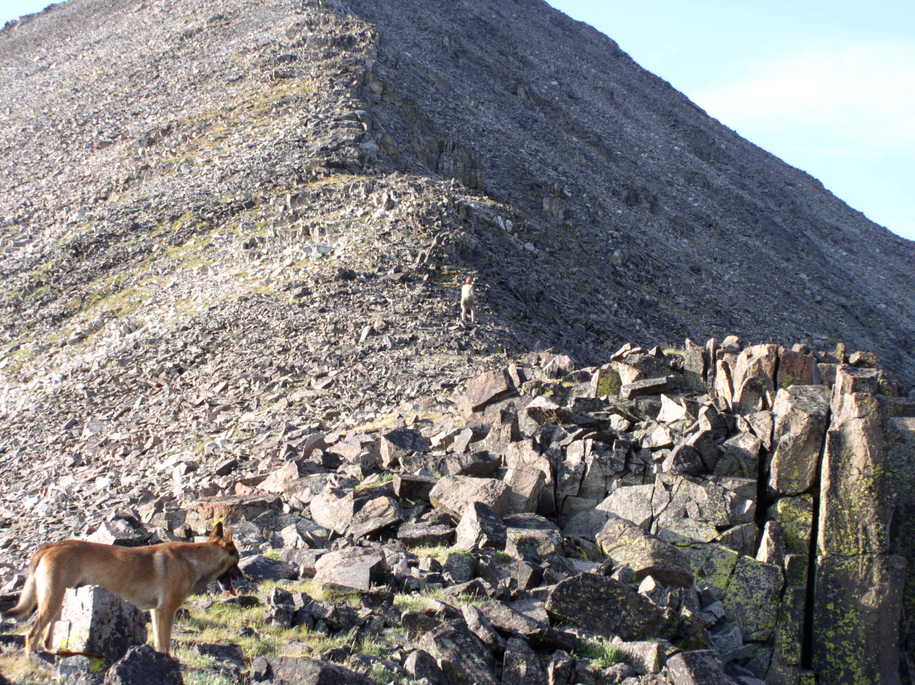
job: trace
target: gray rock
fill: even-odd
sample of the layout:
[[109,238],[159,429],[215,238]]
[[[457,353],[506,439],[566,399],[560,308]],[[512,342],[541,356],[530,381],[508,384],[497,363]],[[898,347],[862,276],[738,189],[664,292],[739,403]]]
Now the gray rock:
[[510,489],[509,503],[507,513],[516,513],[533,512],[537,510],[545,480],[542,470],[522,467],[508,468],[503,480]]
[[690,587],[694,580],[688,557],[681,551],[672,545],[646,533],[632,522],[621,518],[611,517],[596,536],[597,543],[603,553],[617,566],[627,566],[632,570],[634,580],[639,581],[649,575],[662,585],[681,587]]
[[769,488],[781,495],[796,495],[808,491],[814,483],[829,412],[829,389],[825,386],[806,386],[794,385],[787,389],[779,389],[772,411],[775,418],[773,434],[774,450],[770,465]]
[[180,664],[177,660],[156,651],[147,645],[130,647],[127,653],[109,668],[104,679],[105,685],[179,685],[183,683]]
[[584,573],[562,581],[550,589],[546,602],[546,609],[553,620],[565,622],[607,636],[618,635],[625,640],[639,640],[660,635],[663,631],[664,618],[655,606],[629,586],[606,576]]
[[119,659],[132,647],[145,644],[147,637],[146,623],[147,615],[116,595],[98,586],[85,586],[78,589],[68,589],[65,594],[60,619],[53,624],[51,643],[52,651],[98,654],[113,662]]
[[726,440],[721,446],[721,450],[714,468],[714,474],[721,476],[732,476],[758,478],[759,459],[762,443],[755,435],[745,432],[741,432]]
[[525,640],[517,638],[509,638],[506,643],[502,666],[502,685],[542,685],[546,680],[546,674],[536,654]]
[[366,677],[351,670],[335,664],[306,658],[290,657],[265,657],[259,666],[259,671],[265,675],[258,679],[268,681],[274,685],[372,685],[373,681]]
[[668,659],[666,666],[668,674],[672,681],[678,685],[728,685],[728,679],[724,673],[717,654],[711,650],[697,650],[679,653]]
[[615,490],[597,505],[597,509],[630,521],[639,526],[648,529],[657,513],[666,503],[666,494],[662,489],[656,496],[654,484],[623,486]]
[[613,643],[615,647],[626,654],[626,660],[634,669],[636,673],[640,675],[659,673],[664,663],[664,646],[658,641],[624,641]]
[[506,530],[505,525],[499,515],[489,506],[480,502],[474,502],[465,509],[456,529],[455,547],[468,550],[487,548],[501,550],[505,548],[506,540]]
[[348,532],[357,539],[363,536],[378,532],[390,526],[400,523],[402,519],[400,508],[397,502],[393,497],[385,496],[370,498],[356,512],[350,521]]
[[295,565],[284,561],[267,557],[258,554],[243,557],[239,562],[239,568],[249,579],[258,581],[263,580],[286,580],[298,578],[298,570]]
[[463,624],[445,624],[424,634],[419,641],[419,647],[429,653],[435,660],[442,672],[444,682],[457,685],[497,685],[498,681],[495,674],[493,657],[489,649]]
[[417,649],[410,653],[404,661],[404,667],[410,677],[415,681],[426,679],[429,684],[436,685],[441,682],[442,675],[441,670],[433,657],[423,650]]
[[452,516],[456,519],[460,519],[467,508],[474,502],[482,503],[490,507],[499,515],[503,515],[509,510],[511,498],[511,491],[508,485],[501,480],[489,478],[477,478],[466,476],[445,476],[439,480],[430,493],[430,501],[435,508]]
[[397,539],[410,546],[427,546],[450,545],[455,539],[455,527],[449,524],[418,521],[409,521],[404,523],[398,528]]
[[373,581],[381,581],[385,572],[384,556],[379,552],[369,549],[353,547],[348,547],[343,549],[325,554],[315,564],[316,572],[314,582],[328,587],[345,591],[357,591],[366,592],[371,589]]
[[534,514],[514,514],[503,517],[506,528],[506,542],[505,549],[506,553],[519,559],[542,559],[551,555],[559,554],[562,550],[562,534],[556,525],[544,517]]

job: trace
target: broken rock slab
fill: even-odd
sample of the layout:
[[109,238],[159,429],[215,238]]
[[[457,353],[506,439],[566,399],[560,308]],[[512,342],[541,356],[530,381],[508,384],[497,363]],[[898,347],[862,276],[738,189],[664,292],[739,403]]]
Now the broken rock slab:
[[596,542],[603,553],[614,562],[614,567],[628,566],[633,572],[635,581],[640,581],[647,576],[651,576],[661,585],[687,588],[692,586],[694,579],[688,556],[674,546],[648,534],[641,528],[630,521],[616,517],[611,517],[596,535]]
[[665,621],[659,609],[654,604],[631,587],[610,577],[588,573],[583,573],[561,581],[550,590],[546,602],[546,609],[553,620],[568,623],[605,636],[617,635],[626,640],[640,640],[662,635]]
[[468,628],[464,622],[445,624],[425,633],[420,640],[418,646],[434,658],[442,673],[444,682],[456,685],[498,685],[499,681],[496,677],[494,659],[490,651]]
[[111,661],[119,660],[130,647],[143,645],[147,640],[146,614],[100,586],[85,586],[78,589],[68,589],[65,594],[60,619],[54,623],[51,642],[53,651],[99,654]]
[[810,490],[815,482],[822,447],[829,416],[830,394],[827,386],[795,385],[787,389],[779,389],[772,410],[774,417],[773,439],[774,449],[770,464],[769,488],[778,495],[797,495]]
[[384,555],[380,552],[366,548],[348,547],[343,549],[325,554],[315,563],[316,572],[314,582],[327,587],[344,591],[368,592],[374,582],[382,582],[386,570]]
[[429,497],[433,507],[450,515],[459,520],[463,513],[470,504],[477,502],[485,504],[493,509],[497,515],[502,516],[510,510],[511,502],[511,489],[506,483],[499,479],[487,478],[476,478],[468,476],[445,476],[439,480],[430,492]]

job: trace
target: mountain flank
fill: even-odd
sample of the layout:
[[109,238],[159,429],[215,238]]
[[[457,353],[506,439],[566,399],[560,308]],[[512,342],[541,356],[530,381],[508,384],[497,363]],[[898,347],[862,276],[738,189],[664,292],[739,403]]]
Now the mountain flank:
[[[664,82],[639,67],[612,40],[535,0],[348,0],[201,0],[71,0],[7,25],[0,32],[0,467],[0,543],[5,578],[13,575],[38,543],[93,531],[111,518],[144,519],[137,507],[167,508],[255,487],[259,478],[300,457],[311,435],[329,436],[326,446],[412,424],[446,406],[470,379],[522,359],[558,359],[567,383],[586,383],[624,343],[663,346],[647,360],[647,380],[665,377],[672,358],[685,354],[683,340],[740,336],[732,351],[706,350],[702,372],[728,381],[710,390],[732,401],[741,339],[769,343],[772,357],[797,348],[816,363],[886,370],[861,382],[872,395],[901,395],[915,383],[915,244],[867,220],[808,176],[737,136]],[[459,322],[459,286],[468,274],[477,277],[478,324]],[[816,650],[807,644],[788,671],[813,664]],[[642,433],[627,437],[626,459],[643,453]],[[489,417],[472,427],[474,441],[486,439]],[[761,518],[746,541],[748,551],[766,524]],[[653,404],[631,420],[656,421]],[[807,385],[828,385],[833,379],[810,375]],[[324,475],[341,465],[328,456]],[[753,411],[772,411],[770,397]],[[540,435],[535,452],[553,443]]]

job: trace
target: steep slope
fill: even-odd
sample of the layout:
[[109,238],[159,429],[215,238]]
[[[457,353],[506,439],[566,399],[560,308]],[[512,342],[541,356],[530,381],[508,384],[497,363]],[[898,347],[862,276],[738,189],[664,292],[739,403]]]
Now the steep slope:
[[[373,419],[405,400],[449,389],[476,369],[548,345],[585,363],[603,360],[617,343],[736,333],[759,339],[827,341],[831,336],[879,352],[883,364],[912,381],[913,245],[875,226],[823,190],[817,182],[736,137],[630,60],[606,38],[537,2],[353,2],[345,6],[299,1],[72,0],[4,28],[0,41],[0,474],[15,487],[3,495],[4,550],[16,559],[38,539],[76,531],[105,512],[172,487],[171,464],[281,456],[286,437],[317,426],[327,429]],[[466,328],[457,323],[457,284],[467,271],[480,275],[481,324]]]
[[522,211],[528,222],[523,237],[561,264],[562,282],[541,281],[567,294],[551,304],[570,317],[589,311],[598,331],[577,331],[577,335],[606,335],[607,328],[639,334],[639,322],[655,336],[729,332],[782,339],[843,339],[879,352],[887,364],[913,379],[911,336],[915,314],[915,245],[873,224],[826,191],[818,181],[762,151],[716,122],[667,84],[638,67],[612,40],[534,0],[502,2],[378,2],[355,0],[348,5],[379,29],[378,78],[387,85],[372,111],[396,142],[402,163],[416,162],[448,175],[456,157],[476,164],[465,179]]

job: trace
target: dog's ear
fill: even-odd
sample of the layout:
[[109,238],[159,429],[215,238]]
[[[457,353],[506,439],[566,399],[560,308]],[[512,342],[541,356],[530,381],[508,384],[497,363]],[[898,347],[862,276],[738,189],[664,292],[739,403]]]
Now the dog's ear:
[[233,538],[232,530],[231,528],[227,526],[224,533],[224,538],[225,542],[230,543],[232,542]]
[[222,521],[218,521],[215,525],[211,533],[210,538],[213,539],[219,538],[223,538],[223,525]]

